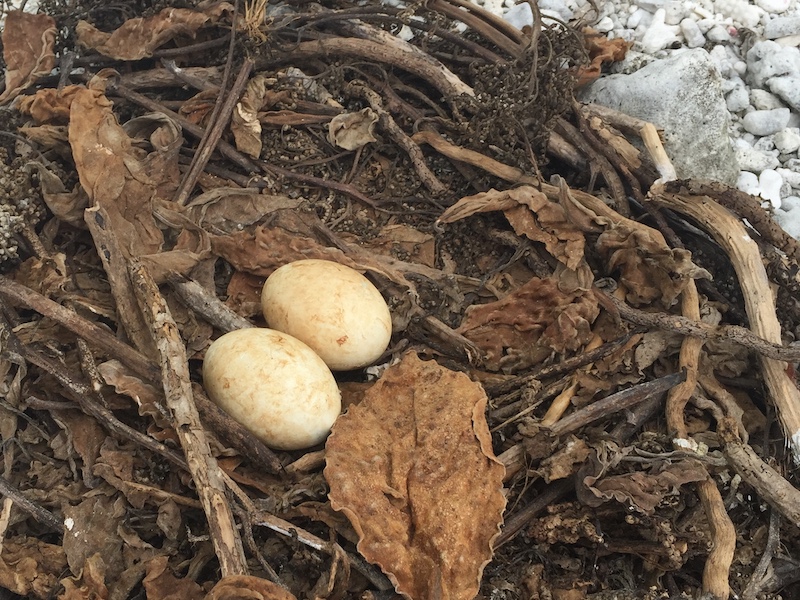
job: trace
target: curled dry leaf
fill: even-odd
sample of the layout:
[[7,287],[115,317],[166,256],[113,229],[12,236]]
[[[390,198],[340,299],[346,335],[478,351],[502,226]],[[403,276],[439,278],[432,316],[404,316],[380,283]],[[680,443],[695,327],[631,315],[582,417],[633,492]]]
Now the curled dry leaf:
[[329,124],[328,138],[329,142],[346,150],[352,151],[364,146],[368,143],[376,141],[373,132],[379,117],[371,108],[365,108],[355,113],[345,113],[334,117]]
[[276,584],[261,578],[243,575],[226,576],[218,582],[206,596],[204,600],[295,600],[295,596]]
[[262,127],[258,117],[258,112],[263,105],[267,91],[266,87],[268,80],[266,76],[259,74],[252,78],[247,85],[240,101],[236,105],[233,113],[230,127],[234,137],[237,149],[254,158],[259,158],[261,153],[262,145],[261,133]]
[[486,192],[463,198],[445,211],[438,220],[443,223],[450,223],[480,212],[503,211],[516,233],[534,241],[543,243],[550,254],[570,269],[577,270],[584,262],[585,239],[582,231],[570,222],[562,206],[549,200],[545,194],[532,186],[521,186],[509,190],[499,191],[492,189]]
[[213,5],[203,12],[181,8],[168,8],[151,17],[130,19],[112,33],[104,33],[82,19],[76,26],[77,41],[84,47],[96,50],[106,56],[120,60],[138,60],[151,56],[154,50],[178,36],[194,36],[203,25],[216,23],[226,11],[232,11],[232,7],[227,1]]
[[594,81],[600,76],[603,63],[615,62],[624,60],[631,43],[620,38],[608,39],[601,33],[587,26],[583,31],[585,44],[590,61],[589,65],[581,66],[577,73],[577,87],[588,85]]
[[148,561],[145,576],[142,582],[148,599],[193,600],[202,600],[206,594],[198,583],[189,577],[177,578],[172,572],[168,565],[169,557],[163,554]]
[[614,444],[605,443],[600,447],[594,447],[588,460],[578,473],[576,489],[578,499],[585,505],[596,507],[611,500],[627,504],[645,514],[652,515],[658,505],[666,496],[674,494],[676,489],[686,483],[701,481],[707,478],[707,472],[700,461],[688,459],[667,464],[658,462],[648,472],[640,471],[606,476],[605,473],[619,461],[620,455]]
[[409,352],[398,364],[388,368],[381,379],[366,392],[363,400],[338,419],[327,442],[325,476],[329,484],[331,505],[346,514],[359,536],[358,550],[367,560],[376,564],[387,574],[399,593],[415,600],[446,598],[450,600],[472,600],[478,591],[482,572],[492,555],[492,542],[499,532],[505,500],[501,487],[505,469],[494,455],[484,412],[488,400],[482,388],[463,374],[455,373]]
[[5,90],[0,96],[0,104],[4,104],[18,96],[20,92],[40,77],[49,74],[55,65],[54,45],[57,32],[54,19],[48,15],[27,13],[14,9],[6,14],[2,36],[3,54],[6,63]]
[[579,290],[564,292],[559,289],[558,281],[553,278],[544,279],[532,278],[529,282],[502,299],[491,303],[469,307],[458,332],[477,345],[485,353],[485,366],[492,370],[514,371],[527,367],[542,360],[553,351],[560,352],[577,350],[592,338],[591,326],[599,313],[599,308],[593,296]]
[[58,579],[67,567],[67,560],[62,546],[47,543],[33,537],[15,536],[4,538],[2,546],[2,554],[0,554],[0,587],[27,598],[48,598],[53,596],[57,589]]

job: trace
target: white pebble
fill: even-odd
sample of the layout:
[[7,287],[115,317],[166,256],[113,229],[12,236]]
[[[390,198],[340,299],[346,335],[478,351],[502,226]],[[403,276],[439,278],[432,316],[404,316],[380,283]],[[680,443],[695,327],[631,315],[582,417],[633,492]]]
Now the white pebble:
[[787,107],[769,110],[758,110],[752,111],[744,116],[743,121],[743,125],[747,131],[757,136],[767,136],[778,132],[782,130],[787,126],[790,115],[790,111]]
[[790,7],[790,0],[756,0],[754,3],[768,13],[775,13],[779,14],[784,12]]
[[665,11],[665,23],[668,25],[678,25],[684,17],[684,3],[680,0],[667,0],[664,7]]
[[757,110],[767,110],[784,107],[784,105],[777,96],[765,90],[756,88],[750,90],[749,94],[750,96],[750,102]]
[[689,48],[696,48],[701,47],[706,43],[706,39],[695,21],[689,18],[686,18],[681,21],[680,25],[686,44]]
[[800,131],[795,128],[787,128],[775,134],[774,139],[775,145],[782,154],[788,154],[797,151],[800,147]]
[[800,74],[796,75],[793,74],[770,78],[767,82],[769,89],[796,110],[800,110]]
[[780,191],[783,184],[783,179],[779,173],[771,169],[765,169],[759,176],[760,195],[763,199],[767,200],[772,204],[773,208],[780,208],[781,204],[781,200]]
[[610,17],[605,17],[595,24],[594,28],[598,31],[603,33],[607,33],[614,29],[614,23]]
[[792,15],[794,16],[777,17],[766,23],[764,30],[764,37],[767,39],[774,39],[788,36],[792,36],[800,33],[800,15]]
[[665,24],[665,10],[661,8],[656,11],[649,27],[642,37],[641,42],[642,47],[645,52],[652,54],[657,51],[665,48],[678,40],[677,35],[678,27]]
[[726,104],[729,111],[733,113],[739,112],[746,109],[749,105],[749,94],[747,89],[742,86],[737,86],[726,96]]
[[746,171],[740,171],[736,187],[741,191],[753,195],[757,195],[760,193],[759,180],[758,176],[754,173]]
[[744,76],[747,70],[747,66],[744,61],[738,60],[733,65],[734,72],[735,70],[739,76],[742,77]]
[[780,166],[780,162],[777,157],[770,153],[762,152],[753,148],[744,148],[740,147],[735,150],[735,155],[738,163],[741,169],[758,173],[769,169],[773,169]]
[[776,170],[783,178],[786,183],[792,188],[796,189],[800,189],[800,172],[788,169],[782,168],[778,168],[774,170]]

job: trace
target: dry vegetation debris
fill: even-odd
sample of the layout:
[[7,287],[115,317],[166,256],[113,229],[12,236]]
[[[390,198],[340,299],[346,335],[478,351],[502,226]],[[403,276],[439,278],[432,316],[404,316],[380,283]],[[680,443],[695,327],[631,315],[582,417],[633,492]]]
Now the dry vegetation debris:
[[[5,63],[0,162],[1,419],[0,588],[29,598],[265,598],[493,598],[773,598],[797,592],[800,509],[795,470],[800,458],[800,396],[794,374],[800,331],[800,251],[753,198],[713,182],[677,181],[653,125],[573,100],[574,88],[598,76],[603,62],[623,57],[626,44],[605,42],[590,31],[540,21],[523,32],[464,0],[435,0],[401,6],[345,2],[114,4],[49,0],[38,15],[9,12],[2,38]],[[209,401],[199,380],[203,353],[220,333],[264,324],[258,299],[264,280],[279,266],[304,257],[332,260],[365,272],[391,306],[394,335],[380,366],[337,375],[347,410],[324,446],[296,452],[271,451]]]

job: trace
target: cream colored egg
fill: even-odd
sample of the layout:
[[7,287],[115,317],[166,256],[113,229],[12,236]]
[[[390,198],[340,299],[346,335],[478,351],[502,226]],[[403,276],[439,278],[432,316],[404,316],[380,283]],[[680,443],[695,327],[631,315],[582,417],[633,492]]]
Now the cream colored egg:
[[261,296],[264,317],[271,328],[288,333],[304,342],[316,352],[332,370],[350,370],[368,365],[380,357],[387,347],[391,337],[391,317],[387,304],[375,286],[358,271],[331,261],[311,259],[289,263],[276,270],[266,281]]
[[207,350],[203,365],[204,386],[211,400],[270,447],[285,450],[303,449],[324,441],[341,410],[341,395],[333,375],[317,354],[306,345],[290,335],[269,329],[252,328],[234,331],[221,336]]

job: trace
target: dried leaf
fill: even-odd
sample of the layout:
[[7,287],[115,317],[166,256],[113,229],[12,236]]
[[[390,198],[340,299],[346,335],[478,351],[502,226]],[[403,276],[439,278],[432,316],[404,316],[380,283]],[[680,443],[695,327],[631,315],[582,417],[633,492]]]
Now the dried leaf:
[[373,132],[379,117],[371,108],[367,107],[356,113],[345,113],[335,116],[330,122],[328,128],[328,142],[346,150],[352,151],[364,146],[368,143],[376,141]]
[[486,192],[463,198],[445,211],[438,220],[443,223],[450,223],[480,212],[503,211],[516,233],[535,241],[543,243],[549,253],[571,270],[578,270],[584,262],[585,237],[579,228],[570,222],[563,207],[557,203],[550,201],[544,193],[531,186],[521,186],[510,190],[500,191],[492,189]]
[[629,505],[645,514],[651,515],[660,502],[667,496],[675,494],[677,488],[686,483],[701,481],[707,478],[707,472],[701,463],[692,459],[688,459],[668,464],[656,463],[649,472],[637,471],[615,475],[604,475],[608,470],[617,464],[620,456],[617,450],[608,447],[613,444],[605,443],[600,447],[595,447],[589,459],[578,473],[576,490],[579,500],[585,505],[596,507],[608,501],[613,500]]
[[123,567],[122,553],[123,549],[123,541],[117,532],[126,514],[126,506],[125,499],[118,495],[114,497],[98,495],[85,497],[78,506],[63,505],[65,534],[63,540],[63,546],[70,569],[74,575],[79,577],[83,571],[85,563],[92,555],[99,553],[104,563],[104,568],[110,580],[119,575]]
[[2,553],[0,557],[0,586],[16,594],[29,598],[51,598],[57,590],[58,580],[66,568],[67,562],[62,546],[50,544],[37,539],[23,536],[5,537],[2,546]]
[[276,584],[261,578],[243,575],[235,575],[222,578],[205,597],[204,600],[295,600],[295,596]]
[[591,453],[590,449],[584,441],[574,436],[570,435],[563,446],[555,453],[541,461],[540,465],[537,471],[547,483],[573,475],[585,461]]
[[77,42],[87,48],[94,49],[106,56],[120,60],[138,60],[151,56],[153,51],[178,36],[194,36],[203,25],[217,23],[225,11],[232,11],[232,7],[227,1],[213,5],[202,12],[180,8],[166,8],[153,17],[129,19],[111,34],[103,32],[81,19],[76,26]]
[[134,256],[153,254],[161,251],[165,239],[153,215],[155,199],[175,189],[178,181],[177,156],[180,145],[180,132],[171,121],[155,119],[151,136],[157,145],[154,151],[149,154],[134,146],[133,141],[118,123],[112,111],[112,104],[101,90],[83,89],[76,93],[71,105],[69,129],[69,139],[81,184],[92,202],[103,207],[113,225],[109,229],[113,231],[126,252]]
[[326,444],[326,467],[324,473],[329,484],[332,507],[345,513],[359,535],[358,550],[366,559],[380,566],[400,592],[410,599],[446,598],[450,600],[472,600],[478,591],[482,572],[492,555],[491,543],[498,534],[505,502],[502,487],[504,468],[494,455],[484,413],[487,399],[481,387],[463,374],[453,372],[409,353],[397,364],[388,368],[381,379],[365,393],[364,400],[338,419]]
[[262,129],[258,114],[263,105],[267,90],[266,86],[269,79],[264,75],[260,74],[253,77],[248,83],[240,100],[236,105],[232,117],[230,126],[238,150],[254,158],[259,158],[261,153],[262,145],[261,133]]
[[6,67],[5,90],[0,96],[0,104],[4,104],[15,98],[38,78],[50,74],[55,64],[54,44],[57,32],[54,19],[48,15],[26,13],[19,10],[11,10],[5,16],[5,21],[2,35],[3,51]]
[[49,88],[39,90],[31,96],[25,96],[18,101],[17,107],[21,114],[31,116],[35,123],[42,124],[55,122],[66,123],[69,118],[72,101],[85,87],[77,85],[70,85],[60,90]]
[[513,371],[538,363],[551,353],[577,350],[592,338],[591,326],[600,312],[593,295],[578,290],[568,293],[560,290],[557,280],[553,278],[544,279],[534,278],[499,301],[469,307],[458,332],[477,345],[484,353],[486,367],[492,370]]
[[80,577],[62,579],[61,583],[65,591],[59,596],[59,600],[84,600],[88,598],[99,600],[106,600],[109,596],[109,591],[105,583],[106,575],[106,566],[105,561],[100,553],[94,553],[86,559],[82,567]]
[[576,86],[580,87],[590,84],[599,77],[604,63],[623,61],[632,44],[620,38],[609,39],[604,35],[586,26],[583,31],[586,48],[591,64],[579,67],[576,78]]
[[266,194],[257,189],[247,188],[222,187],[209,190],[192,199],[187,205],[187,216],[200,226],[212,226],[220,231],[233,234],[242,230],[242,228],[257,222],[272,212],[283,209],[292,209],[297,207],[305,201],[302,197],[294,199],[285,196]]
[[146,592],[148,600],[201,600],[205,597],[205,593],[198,583],[188,577],[178,578],[173,575],[168,565],[169,556],[159,556],[149,561],[147,565],[147,573],[142,582]]

